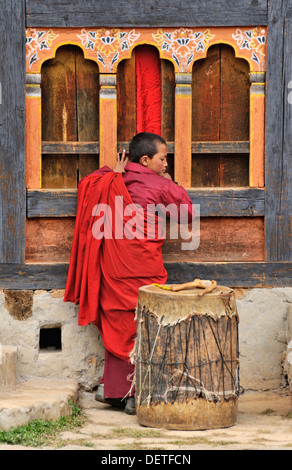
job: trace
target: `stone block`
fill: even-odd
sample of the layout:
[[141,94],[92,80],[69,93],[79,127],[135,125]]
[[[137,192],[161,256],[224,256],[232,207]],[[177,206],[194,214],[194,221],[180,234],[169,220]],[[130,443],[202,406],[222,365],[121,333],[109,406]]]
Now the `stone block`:
[[21,381],[12,387],[7,387],[0,389],[0,429],[4,430],[8,430],[12,427],[22,426],[33,420],[56,420],[63,416],[69,416],[73,413],[71,403],[76,405],[78,394],[78,383],[73,380],[30,378],[29,380]]

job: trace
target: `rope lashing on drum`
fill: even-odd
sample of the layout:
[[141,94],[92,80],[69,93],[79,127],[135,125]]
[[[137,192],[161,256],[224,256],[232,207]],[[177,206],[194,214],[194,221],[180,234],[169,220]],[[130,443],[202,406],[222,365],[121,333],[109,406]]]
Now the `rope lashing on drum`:
[[[238,358],[234,358],[232,353],[233,343],[231,337],[233,333],[231,329],[232,319],[227,316],[224,328],[221,332],[222,339],[215,327],[218,323],[207,316],[202,317],[195,315],[191,317],[185,322],[178,322],[166,327],[164,315],[158,320],[156,315],[144,310],[139,322],[138,330],[143,322],[148,334],[148,352],[144,362],[142,358],[141,342],[138,343],[138,360],[140,364],[139,389],[138,404],[150,406],[158,399],[162,400],[166,403],[176,402],[180,394],[184,393],[186,398],[204,397],[209,401],[218,402],[223,398],[227,400],[240,394],[238,371]],[[209,357],[209,341],[205,335],[208,330],[205,331],[204,324],[208,324],[210,333],[214,339],[218,353],[218,359]],[[181,349],[181,353],[173,358],[175,362],[172,362],[169,352],[172,348],[174,340]],[[158,347],[163,345],[162,354],[159,362],[153,360]],[[219,365],[221,372],[217,377],[220,382],[213,383],[213,373]],[[206,368],[210,369],[208,385],[204,382],[207,377],[204,371],[204,378],[201,374]],[[150,336],[151,324],[157,326],[151,340]],[[189,364],[198,369],[193,372],[189,371]],[[173,328],[178,328],[177,337],[173,336]],[[230,356],[226,356],[226,347],[230,348]],[[197,362],[192,362],[193,353],[197,358]],[[191,342],[193,342],[194,352],[189,347]],[[172,371],[167,379],[167,370]],[[160,335],[164,329],[164,338]],[[218,386],[223,383],[223,390]],[[185,331],[181,335],[181,327]],[[143,363],[145,368],[141,374]],[[203,358],[200,353],[204,353]]]
[[[173,379],[176,375],[180,374],[182,376],[186,375],[188,379],[190,379],[199,384],[199,386],[198,387],[194,386],[186,386],[172,387],[168,388],[162,396],[166,404],[168,402],[167,398],[167,394],[173,391],[177,391],[181,390],[186,391],[193,391],[197,393],[199,388],[201,396],[205,397],[207,401],[220,401],[220,399],[219,395],[223,395],[225,393],[223,392],[218,391],[216,392],[207,390],[201,380],[189,374],[189,372],[186,373],[185,371],[177,370],[176,373],[169,379]],[[230,395],[234,394],[234,390],[227,391]]]
[[[236,381],[238,380],[233,378],[232,372],[229,367],[226,361],[225,360],[223,352],[221,348],[221,344],[219,344],[219,342],[216,336],[209,318],[207,319],[215,341],[217,345],[218,349],[221,359],[221,366],[223,371],[224,366],[225,366],[233,380],[234,383],[238,382]],[[222,374],[222,375],[223,391],[224,389],[224,374]],[[226,336],[227,334],[227,329],[226,331]],[[229,325],[229,327],[228,330],[230,327]]]
[[131,383],[131,386],[129,390],[122,399],[121,401],[125,400],[128,396],[129,397],[133,396],[133,393],[132,393],[135,386],[135,371],[132,373],[127,375],[126,380]]
[[194,279],[194,281],[176,285],[169,286],[157,284],[157,283],[151,284],[162,289],[168,290],[172,292],[180,292],[178,291],[194,288],[200,288],[204,289],[203,291],[198,293],[199,298],[200,297],[213,290],[214,290],[218,283],[214,280],[210,281],[211,280],[206,280]]
[[[147,397],[146,398],[143,403],[146,402],[148,407],[150,406],[151,398],[151,392],[150,394],[151,388],[151,362],[154,351],[155,350],[158,337],[162,324],[163,323],[160,323],[157,330],[155,340],[151,351],[149,356],[148,365],[145,376],[142,386],[140,386],[140,391],[142,390],[146,381],[148,374],[149,376],[148,385],[149,389],[148,387],[149,392]],[[139,396],[138,403],[140,402],[140,398]]]

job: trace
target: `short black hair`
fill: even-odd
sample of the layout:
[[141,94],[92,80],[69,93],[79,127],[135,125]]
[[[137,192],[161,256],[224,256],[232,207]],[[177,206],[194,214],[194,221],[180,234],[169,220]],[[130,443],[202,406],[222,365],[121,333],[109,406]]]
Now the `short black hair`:
[[157,134],[146,132],[142,132],[134,136],[130,143],[129,148],[129,156],[131,161],[135,163],[139,163],[140,159],[143,155],[147,155],[151,159],[157,152],[157,143],[166,144],[166,142],[162,137]]

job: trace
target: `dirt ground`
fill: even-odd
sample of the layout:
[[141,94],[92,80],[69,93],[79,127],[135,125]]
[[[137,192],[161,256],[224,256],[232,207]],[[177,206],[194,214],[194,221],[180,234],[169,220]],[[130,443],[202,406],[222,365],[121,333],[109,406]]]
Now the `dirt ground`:
[[[113,451],[171,451],[177,453],[195,450],[292,450],[292,396],[287,389],[265,392],[246,392],[240,396],[238,414],[236,424],[228,428],[199,431],[179,431],[144,427],[140,425],[136,416],[129,416],[123,411],[95,401],[93,392],[80,392],[79,405],[86,414],[87,418],[83,426],[74,432],[62,432],[55,447],[47,450],[59,449],[66,450],[91,450],[100,451],[100,455],[117,455]],[[0,450],[23,450],[23,447],[7,445],[0,445]],[[111,450],[112,454],[107,453]]]

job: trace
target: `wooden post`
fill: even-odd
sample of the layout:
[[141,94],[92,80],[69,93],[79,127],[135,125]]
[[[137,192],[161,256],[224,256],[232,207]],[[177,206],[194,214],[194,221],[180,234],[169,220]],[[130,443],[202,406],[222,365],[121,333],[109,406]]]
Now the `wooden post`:
[[250,160],[249,183],[250,187],[264,187],[265,181],[264,175],[265,169],[264,155],[265,149],[265,75],[264,71],[259,73],[251,73],[250,78],[251,78],[250,97]]
[[117,101],[116,78],[116,74],[100,74],[100,167],[106,165],[113,169],[116,163],[117,143]]
[[191,87],[192,81],[192,73],[177,73],[175,79],[176,84],[175,93],[175,155],[174,159],[175,163],[175,181],[180,185],[187,187],[191,187],[191,157],[192,121],[192,91]]
[[25,0],[1,0],[0,36],[0,84],[1,88],[0,109],[0,231],[0,263],[9,263],[14,264],[23,263],[25,254],[25,227],[26,205],[25,178],[25,50],[24,46],[25,30]]
[[269,16],[268,23],[267,58],[266,139],[265,162],[266,191],[265,212],[266,261],[292,261],[292,240],[291,231],[292,209],[292,158],[291,154],[292,124],[292,108],[289,98],[290,89],[288,88],[292,75],[292,59],[291,55],[292,41],[292,22],[291,18],[292,0],[270,0],[268,12]]
[[26,188],[33,189],[40,188],[41,184],[41,86],[41,74],[27,74],[26,77]]

